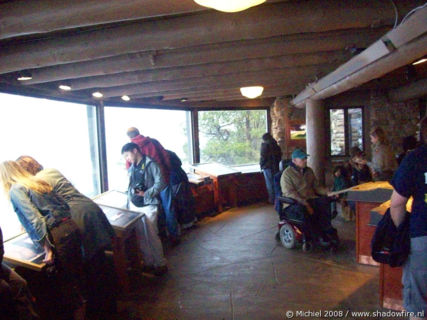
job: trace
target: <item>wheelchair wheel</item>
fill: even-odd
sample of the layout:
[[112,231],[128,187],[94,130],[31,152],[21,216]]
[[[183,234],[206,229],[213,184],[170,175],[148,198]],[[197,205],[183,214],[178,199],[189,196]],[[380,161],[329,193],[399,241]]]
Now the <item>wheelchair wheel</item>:
[[280,240],[282,244],[285,248],[291,249],[295,247],[296,245],[296,236],[293,228],[288,224],[284,224],[280,230],[279,235],[280,233]]

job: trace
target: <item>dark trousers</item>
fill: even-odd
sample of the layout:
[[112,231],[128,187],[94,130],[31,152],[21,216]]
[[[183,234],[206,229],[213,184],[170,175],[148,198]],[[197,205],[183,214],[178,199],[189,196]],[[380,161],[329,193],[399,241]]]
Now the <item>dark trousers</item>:
[[284,209],[285,217],[292,220],[296,220],[301,221],[302,225],[301,226],[305,235],[307,240],[317,239],[318,237],[323,236],[328,233],[332,232],[334,229],[331,224],[330,203],[329,199],[326,197],[318,197],[320,198],[309,199],[308,202],[313,209],[315,214],[310,215],[304,205],[300,204],[291,205]]
[[82,247],[81,236],[78,228],[72,218],[62,222],[49,230],[52,241],[54,245],[55,260],[54,265],[46,269],[50,276],[50,280],[57,289],[57,295],[58,319],[69,318],[75,310],[81,307],[84,303],[84,285],[83,274]]
[[273,204],[275,199],[276,194],[275,187],[274,179],[275,171],[274,173],[272,169],[265,168],[264,170],[263,168],[263,173],[267,190],[268,194],[268,199],[269,203]]
[[109,263],[105,254],[104,250],[99,250],[96,254],[84,263],[84,268],[86,280],[87,308],[87,315],[91,320],[96,319],[108,319],[114,315],[117,311],[116,298],[116,277],[112,263]]

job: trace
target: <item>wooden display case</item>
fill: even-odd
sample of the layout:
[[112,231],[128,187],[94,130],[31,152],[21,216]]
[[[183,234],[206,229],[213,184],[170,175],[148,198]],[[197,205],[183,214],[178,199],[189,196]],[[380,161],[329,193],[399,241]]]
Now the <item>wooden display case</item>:
[[376,207],[377,207],[382,203],[390,199],[392,192],[392,186],[386,182],[370,182],[353,187],[347,194],[347,200],[356,202],[356,260],[358,263],[377,266],[380,264],[372,259],[370,244],[376,225],[371,225],[370,221],[371,219],[371,210]]

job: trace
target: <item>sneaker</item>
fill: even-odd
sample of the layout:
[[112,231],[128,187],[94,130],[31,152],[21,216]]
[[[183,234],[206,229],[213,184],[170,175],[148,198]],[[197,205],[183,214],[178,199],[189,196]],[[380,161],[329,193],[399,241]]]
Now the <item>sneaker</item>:
[[326,240],[321,237],[319,237],[318,242],[320,245],[320,246],[324,247],[328,247],[332,244],[327,240]]
[[161,276],[168,272],[168,269],[167,265],[160,266],[144,265],[142,268],[142,272],[157,276]]
[[156,268],[157,267],[155,267],[151,265],[146,265],[144,264],[141,269],[142,272],[145,273],[154,274],[154,272]]
[[167,265],[163,265],[165,266],[159,266],[154,268],[154,272],[152,273],[156,276],[161,276],[168,272],[168,269]]
[[169,239],[169,241],[172,247],[177,246],[180,242],[181,241],[179,237],[174,237],[170,236]]

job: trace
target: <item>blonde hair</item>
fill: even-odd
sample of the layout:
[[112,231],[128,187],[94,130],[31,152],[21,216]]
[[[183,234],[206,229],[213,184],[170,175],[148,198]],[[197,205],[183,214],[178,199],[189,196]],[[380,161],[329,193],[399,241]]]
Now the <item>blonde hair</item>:
[[9,192],[12,186],[17,183],[35,192],[40,193],[48,193],[52,191],[52,187],[45,181],[34,176],[21,167],[16,161],[5,161],[0,164],[0,180],[2,185],[5,193],[9,198]]

